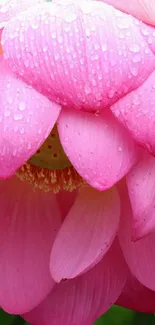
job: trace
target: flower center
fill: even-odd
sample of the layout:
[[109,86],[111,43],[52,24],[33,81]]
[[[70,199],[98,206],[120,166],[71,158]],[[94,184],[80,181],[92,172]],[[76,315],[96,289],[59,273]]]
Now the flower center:
[[33,185],[34,189],[38,188],[39,189],[46,192],[52,191],[52,192],[56,193],[62,190],[71,191],[75,189],[80,187],[86,183],[77,172],[71,164],[63,150],[62,146],[60,142],[56,125],[51,132],[49,136],[38,151],[30,158],[28,162],[19,169],[16,174],[22,181],[26,181]]

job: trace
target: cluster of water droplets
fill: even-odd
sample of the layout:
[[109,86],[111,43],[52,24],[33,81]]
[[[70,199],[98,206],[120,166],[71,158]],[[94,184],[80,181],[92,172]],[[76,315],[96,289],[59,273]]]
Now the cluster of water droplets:
[[[97,112],[104,108],[114,103],[123,96],[141,84],[148,76],[151,70],[151,60],[154,60],[152,52],[139,31],[140,25],[139,21],[118,11],[111,7],[99,2],[80,1],[77,3],[68,0],[65,4],[60,1],[55,3],[36,6],[35,11],[18,15],[15,22],[10,23],[4,32],[3,38],[3,42],[5,58],[11,62],[11,68],[30,84],[51,99],[64,106],[68,106]],[[145,64],[149,61],[149,65]]]

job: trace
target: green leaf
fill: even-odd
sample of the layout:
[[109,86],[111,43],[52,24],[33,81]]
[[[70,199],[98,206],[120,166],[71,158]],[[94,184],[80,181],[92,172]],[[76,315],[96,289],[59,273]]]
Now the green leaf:
[[99,319],[96,321],[94,325],[139,325],[137,324],[144,325],[155,325],[155,316],[151,314],[148,314],[140,313],[130,310],[125,309],[117,306],[113,306],[112,308]]
[[114,306],[112,308],[99,319],[95,322],[95,325],[103,325],[101,324],[108,325],[129,325],[133,324],[133,320],[135,315],[135,312],[120,307]]

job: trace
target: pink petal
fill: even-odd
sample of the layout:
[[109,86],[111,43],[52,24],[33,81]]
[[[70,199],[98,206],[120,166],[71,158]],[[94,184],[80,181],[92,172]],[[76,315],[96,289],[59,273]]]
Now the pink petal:
[[63,110],[58,121],[58,128],[61,142],[66,153],[75,168],[82,177],[92,186],[99,190],[104,190],[111,187],[129,171],[132,166],[136,163],[137,155],[134,142],[125,129],[116,120],[109,111],[104,112],[101,116],[96,116],[92,114],[69,110]]
[[26,12],[22,13],[8,24],[4,30],[3,35],[3,45],[5,58],[9,59],[10,65],[24,79],[42,92],[51,99],[68,107],[77,108],[89,111],[97,111],[110,106],[127,93],[135,89],[146,80],[155,67],[155,63],[154,56],[140,31],[140,26],[144,25],[131,16],[120,12],[107,4],[95,1],[67,1],[61,0],[31,8]]
[[121,295],[117,301],[116,304],[129,309],[147,313],[154,313],[155,309],[155,292],[143,286],[135,277],[130,274],[130,275],[127,280],[127,282],[125,286]]
[[25,84],[10,72],[3,60],[0,63],[0,177],[4,178],[10,176],[27,160],[34,154],[47,137],[54,125],[61,109],[58,105],[51,102],[45,97],[30,87]]
[[148,155],[145,155],[140,161],[132,170],[127,177],[127,182],[130,199],[133,212],[133,240],[139,239],[151,232],[155,229],[155,158]]
[[155,0],[125,0],[127,1],[121,0],[101,0],[99,1],[103,1],[108,4],[112,5],[116,8],[123,11],[135,16],[141,20],[145,21],[147,23],[151,24],[151,22],[154,26],[155,22],[154,1]]
[[114,189],[101,193],[91,188],[87,187],[80,190],[79,194],[75,202],[64,221],[57,236],[52,249],[50,266],[52,275],[56,282],[60,282],[63,279],[73,278],[90,268],[101,260],[111,245],[116,235],[119,224],[120,210],[118,192]]
[[125,191],[122,194],[122,214],[120,230],[119,237],[121,246],[127,263],[131,271],[136,278],[145,286],[154,291],[155,291],[155,260],[154,256],[155,254],[155,232],[154,232],[139,240],[140,241],[133,242],[131,238],[132,234],[132,212],[130,203]]
[[132,92],[115,104],[112,108],[112,110],[115,115],[130,131],[133,136],[139,144],[148,150],[151,154],[155,154],[155,126],[154,128],[155,120],[155,73],[154,71],[144,84],[137,89],[137,90]]
[[71,208],[75,201],[77,195],[77,191],[75,190],[71,192],[66,191],[62,191],[57,194],[56,195],[56,196],[61,213],[62,219],[63,220],[64,220]]
[[45,1],[43,0],[2,0],[0,4],[0,28],[5,26],[8,20],[10,19],[14,16],[16,16],[19,12],[39,3],[43,3]]
[[101,262],[91,270],[77,278],[72,280],[64,281],[54,287],[51,293],[39,306],[29,313],[24,315],[25,319],[34,325],[50,325],[48,324],[57,325],[59,324],[64,325],[88,325],[93,324],[96,319],[103,313],[107,311],[116,300],[123,288],[127,277],[127,269],[120,249],[116,241]]
[[1,216],[0,239],[0,306],[9,313],[16,314],[27,312],[35,307],[41,302],[50,291],[54,284],[49,271],[49,263],[51,247],[60,224],[60,213],[54,196],[50,193],[44,193],[40,191],[34,191],[30,184],[24,183],[13,177],[11,180],[0,181],[0,206]]

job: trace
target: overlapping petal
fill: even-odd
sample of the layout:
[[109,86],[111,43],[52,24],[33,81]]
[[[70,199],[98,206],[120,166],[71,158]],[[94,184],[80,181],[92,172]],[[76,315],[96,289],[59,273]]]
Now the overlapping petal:
[[140,31],[139,25],[144,25],[131,16],[127,15],[100,1],[85,1],[81,0],[77,1],[61,1],[39,5],[22,13],[8,23],[3,33],[3,46],[5,58],[9,60],[10,66],[25,80],[51,99],[60,103],[65,106],[83,109],[89,111],[96,111],[110,106],[127,93],[136,88],[146,80],[155,67],[155,60],[152,52]]
[[132,166],[136,163],[137,157],[137,151],[134,142],[129,134],[123,126],[118,122],[108,110],[101,115],[99,117],[89,113],[85,113],[77,111],[72,111],[72,109],[64,109],[60,115],[58,122],[58,129],[61,142],[66,153],[75,168],[82,177],[92,186],[99,190],[104,190],[111,187],[129,171]]
[[0,304],[3,309],[10,313],[15,314],[23,313],[32,309],[41,302],[53,287],[54,282],[50,274],[49,267],[50,251],[57,232],[61,224],[60,217],[60,212],[55,197],[50,193],[34,192],[31,185],[22,182],[15,177],[11,179],[0,182],[0,209],[1,213],[0,218],[0,262]]
[[134,242],[132,240],[132,212],[131,207],[128,196],[126,191],[124,189],[124,194],[122,193],[121,199],[122,207],[122,215],[119,236],[120,242],[125,258],[130,269],[132,273],[139,281],[141,283],[148,288],[155,291],[155,261],[154,257],[155,237],[155,232],[146,236],[138,241]]
[[154,0],[125,0],[127,1],[121,0],[102,0],[106,3],[111,5],[118,9],[128,13],[134,16],[135,16],[141,20],[145,21],[147,23],[155,25],[155,14],[154,10],[155,2]]
[[155,158],[146,154],[142,157],[140,161],[132,170],[127,177],[127,183],[133,214],[133,229],[132,238],[135,240],[141,238],[151,232],[155,230]]
[[92,267],[94,265],[99,262],[108,250],[114,239],[119,226],[120,208],[119,197],[117,191],[114,189],[101,193],[91,188],[87,187],[80,190],[75,202],[64,221],[56,238],[52,249],[50,266],[53,278],[59,283],[62,279],[68,279],[73,278]]
[[15,75],[11,73],[6,63],[3,59],[0,62],[0,177],[3,178],[13,175],[16,170],[32,156],[46,139],[54,125],[60,112],[61,108],[60,106],[50,101],[32,88],[28,86]]
[[130,131],[133,136],[139,144],[147,149],[150,153],[154,155],[155,151],[155,73],[154,71],[144,84],[140,86],[137,90],[132,92],[112,106],[112,110],[115,115]]
[[141,284],[135,277],[130,274],[128,278],[125,286],[116,304],[129,309],[147,313],[154,313],[155,309],[155,292],[151,290],[150,290]]
[[48,324],[56,325],[60,324],[71,325],[84,325],[93,324],[96,319],[103,313],[109,309],[113,303],[114,303],[124,287],[128,271],[124,262],[122,253],[116,240],[106,255],[99,264],[98,264],[91,270],[75,279],[62,282],[54,287],[51,293],[39,306],[29,313],[24,315],[25,319],[34,325],[50,325]]

